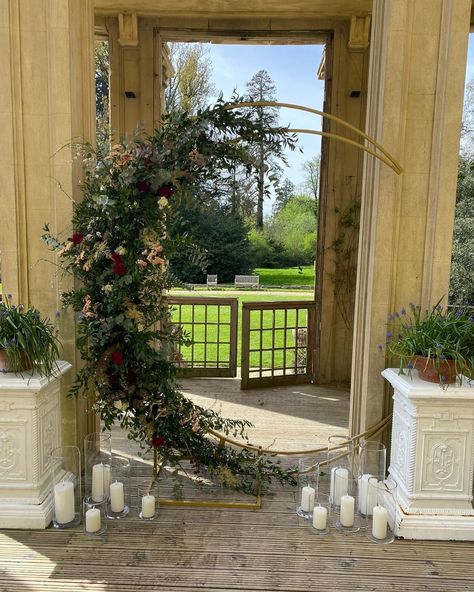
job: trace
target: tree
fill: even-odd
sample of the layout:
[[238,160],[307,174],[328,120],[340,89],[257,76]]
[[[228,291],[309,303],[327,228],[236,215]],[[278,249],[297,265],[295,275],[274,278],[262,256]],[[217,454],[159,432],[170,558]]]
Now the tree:
[[474,305],[474,158],[465,155],[461,156],[458,177],[455,220],[453,240],[450,292],[450,303],[455,304],[467,304]]
[[286,177],[279,189],[279,190],[276,194],[275,201],[273,207],[273,213],[278,213],[288,202],[295,193],[295,186],[293,182]]
[[320,179],[320,160],[321,162],[320,154],[315,155],[315,156],[303,163],[304,179],[304,188],[313,196],[316,201],[319,201]]
[[[277,146],[273,151],[269,150],[262,139],[256,139],[251,148],[255,158],[258,171],[255,181],[256,197],[256,228],[261,230],[263,227],[263,203],[265,195],[269,192],[265,182],[266,177],[273,185],[281,174],[282,168],[281,163],[286,163],[283,152]],[[247,99],[250,101],[276,101],[276,87],[274,83],[266,70],[259,70],[247,84]],[[256,107],[254,116],[259,123],[275,127],[278,123],[278,113],[276,108],[272,107]]]
[[310,264],[314,261],[316,245],[316,228],[315,201],[312,196],[304,195],[293,195],[282,209],[274,216],[268,229],[269,238],[280,245],[281,257],[280,263],[291,265],[302,265]]
[[181,110],[194,114],[205,107],[214,91],[214,87],[212,83],[212,63],[208,54],[208,48],[203,44],[197,43],[193,44],[187,43],[170,43],[169,46],[171,59],[175,72],[174,76],[169,79],[165,92],[166,112]]
[[98,152],[105,154],[108,152],[110,140],[109,92],[109,73],[110,67],[108,42],[95,42],[95,76],[96,98],[96,142]]

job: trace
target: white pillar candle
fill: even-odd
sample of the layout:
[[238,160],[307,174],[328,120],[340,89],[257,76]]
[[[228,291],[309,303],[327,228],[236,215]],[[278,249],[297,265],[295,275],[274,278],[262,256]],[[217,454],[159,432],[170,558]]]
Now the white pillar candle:
[[54,485],[54,497],[55,517],[58,524],[66,524],[74,520],[75,516],[74,491],[74,486],[72,482],[68,481],[64,481]]
[[375,539],[385,539],[387,535],[387,525],[388,521],[387,516],[387,509],[381,506],[373,506],[373,512],[372,533]]
[[353,526],[354,522],[354,512],[355,500],[353,496],[347,495],[343,495],[340,499],[340,521],[341,525],[345,527],[349,527]]
[[366,500],[366,512],[368,516],[372,516],[374,506],[377,506],[377,498],[378,490],[377,485],[379,483],[375,477],[369,479],[370,486],[369,484],[368,486]]
[[102,501],[104,497],[104,467],[102,463],[99,463],[92,466],[92,487],[91,496],[93,501],[98,502]]
[[111,508],[112,512],[122,512],[124,509],[124,487],[122,482],[115,481],[115,482],[110,484],[110,498]]
[[327,508],[320,506],[315,506],[313,510],[313,528],[320,530],[325,530],[327,526]]
[[152,518],[155,513],[155,496],[149,494],[142,497],[142,518]]
[[340,500],[342,495],[347,495],[348,491],[349,481],[349,471],[345,468],[338,467],[331,469],[331,480],[330,499],[331,503],[336,505],[340,505]]
[[93,533],[98,532],[101,527],[101,521],[100,510],[96,508],[92,508],[87,510],[85,515],[86,523],[86,532]]
[[301,509],[305,512],[311,512],[313,508],[314,504],[315,494],[315,489],[310,486],[305,486],[302,488],[301,499]]
[[[369,474],[364,474],[358,477],[358,509],[361,514],[366,515],[367,513],[368,502],[367,497],[369,489],[368,485],[369,481],[373,476]],[[370,491],[374,490],[371,486]]]

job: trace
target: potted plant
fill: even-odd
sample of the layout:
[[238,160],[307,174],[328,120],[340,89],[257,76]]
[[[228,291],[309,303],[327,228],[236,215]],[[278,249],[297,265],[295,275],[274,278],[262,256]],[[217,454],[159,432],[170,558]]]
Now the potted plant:
[[0,303],[0,372],[21,372],[31,369],[32,374],[35,370],[47,377],[51,377],[56,369],[56,362],[59,356],[58,343],[52,324],[46,319],[41,318],[40,313],[34,308],[25,309],[22,305],[14,306],[9,298]]
[[474,374],[474,312],[458,308],[443,308],[439,302],[430,310],[422,311],[421,306],[410,303],[408,310],[404,308],[390,315],[387,337],[387,348],[389,353],[400,358],[400,373],[404,374],[407,369],[409,374],[413,368],[417,369],[420,378],[429,382],[436,382],[443,386],[453,383],[458,379],[461,384],[464,377],[472,378]]

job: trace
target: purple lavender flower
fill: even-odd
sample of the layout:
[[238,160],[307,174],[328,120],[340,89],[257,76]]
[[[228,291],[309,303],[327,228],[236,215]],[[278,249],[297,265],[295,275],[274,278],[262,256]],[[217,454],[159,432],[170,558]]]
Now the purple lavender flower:
[[414,366],[412,362],[408,362],[407,364],[407,368],[409,369],[413,369]]
[[402,307],[401,311],[401,315],[404,316],[406,316],[407,312],[405,307]]
[[387,338],[390,339],[392,338],[394,334],[392,333],[394,332],[391,331],[387,332]]

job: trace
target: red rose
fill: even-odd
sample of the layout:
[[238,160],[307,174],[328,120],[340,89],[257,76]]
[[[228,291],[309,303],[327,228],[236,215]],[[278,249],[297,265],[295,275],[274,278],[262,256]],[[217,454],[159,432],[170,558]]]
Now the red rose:
[[173,187],[170,185],[163,185],[158,191],[158,196],[160,197],[164,197],[168,199],[170,198],[173,192]]
[[151,184],[149,181],[145,180],[139,180],[136,185],[139,190],[140,191],[144,193],[149,193],[151,188]]
[[153,437],[151,441],[153,447],[161,447],[165,445],[166,443],[165,439],[162,437]]
[[126,272],[126,268],[122,258],[118,253],[113,252],[111,256],[111,257],[114,262],[113,269],[113,273],[118,276],[123,276]]
[[117,365],[121,365],[123,362],[123,355],[122,353],[118,351],[114,351],[111,355],[112,362]]
[[113,388],[118,387],[119,385],[119,377],[116,375],[109,375],[108,378],[109,385]]
[[82,242],[84,238],[82,233],[78,232],[74,232],[72,236],[72,241],[74,245],[78,245]]

